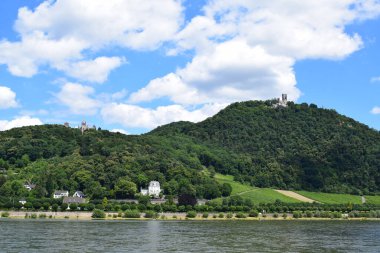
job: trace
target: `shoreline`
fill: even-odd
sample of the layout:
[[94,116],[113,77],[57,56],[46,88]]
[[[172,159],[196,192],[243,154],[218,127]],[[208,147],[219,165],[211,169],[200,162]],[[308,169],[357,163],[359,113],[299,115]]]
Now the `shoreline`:
[[[145,221],[151,220],[170,221],[330,221],[334,220],[339,221],[380,221],[380,218],[362,218],[364,217],[352,218],[345,217],[341,218],[329,218],[313,217],[309,218],[305,217],[301,218],[293,218],[291,213],[288,213],[286,218],[280,217],[274,218],[273,214],[269,214],[265,217],[253,217],[239,218],[235,217],[229,218],[219,218],[218,215],[215,219],[212,215],[217,215],[220,213],[210,213],[208,218],[203,218],[201,212],[194,218],[187,218],[185,213],[159,213],[157,218],[147,218],[143,217],[143,212],[140,218],[131,218],[117,217],[118,213],[112,212],[105,212],[107,218],[99,219],[92,218],[92,212],[55,212],[49,211],[45,212],[39,211],[0,211],[0,213],[8,212],[10,217],[0,217],[0,220],[15,219],[22,220],[20,219],[29,220],[75,220],[82,221],[97,220],[120,221],[126,220]],[[31,217],[32,214],[35,217]]]

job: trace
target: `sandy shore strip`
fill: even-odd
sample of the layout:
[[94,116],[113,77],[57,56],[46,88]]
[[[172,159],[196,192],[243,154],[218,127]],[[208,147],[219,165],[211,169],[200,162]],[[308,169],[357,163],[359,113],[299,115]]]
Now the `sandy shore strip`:
[[282,190],[274,190],[284,195],[298,200],[304,202],[312,203],[314,202],[318,202],[314,200],[301,195],[297,193],[292,191]]
[[[372,218],[340,218],[336,219],[326,218],[302,218],[294,219],[291,213],[287,213],[286,219],[281,214],[276,218],[271,214],[266,214],[266,216],[239,218],[234,217],[232,218],[226,218],[226,212],[223,218],[219,218],[219,213],[210,213],[208,218],[203,218],[202,213],[198,213],[196,217],[190,219],[186,217],[186,213],[159,213],[158,217],[154,220],[199,220],[210,221],[233,220],[252,220],[250,221],[281,220],[325,220],[371,220],[380,221],[380,219]],[[92,220],[92,212],[53,212],[49,211],[45,212],[40,212],[14,211],[0,211],[0,212],[9,212],[9,218],[0,218],[0,220],[9,219],[32,219],[29,217],[33,214],[36,215],[34,219],[43,220],[59,219],[72,220]],[[118,213],[114,212],[106,212],[106,216],[105,220],[153,220],[149,218],[144,218],[144,213],[141,213],[141,218],[126,218],[118,217]]]

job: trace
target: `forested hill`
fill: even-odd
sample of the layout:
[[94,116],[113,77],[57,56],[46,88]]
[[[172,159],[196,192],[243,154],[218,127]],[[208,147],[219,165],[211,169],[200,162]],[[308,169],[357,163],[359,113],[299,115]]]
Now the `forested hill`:
[[313,190],[321,190],[331,192],[344,192],[359,193],[376,192],[380,191],[380,133],[350,118],[343,116],[332,110],[321,109],[314,105],[289,103],[287,108],[273,108],[274,101],[250,101],[248,102],[234,103],[214,116],[200,123],[194,124],[186,122],[173,123],[156,129],[149,134],[164,136],[183,135],[191,137],[196,143],[210,146],[221,147],[238,157],[235,161],[236,166],[227,168],[223,167],[223,162],[212,156],[208,157],[206,163],[214,166],[217,170],[234,175],[240,181],[249,182],[255,186]]
[[140,187],[146,187],[149,181],[158,180],[162,184],[165,194],[174,195],[182,193],[194,194],[201,198],[212,198],[221,196],[224,188],[212,177],[214,171],[234,175],[235,179],[255,186],[320,191],[365,194],[380,192],[380,133],[351,119],[338,114],[332,110],[319,109],[314,105],[289,103],[287,108],[272,108],[273,101],[260,102],[252,101],[231,105],[214,116],[200,123],[179,122],[160,127],[147,134],[138,136],[129,136],[102,130],[88,130],[82,135],[79,129],[68,128],[58,125],[48,125],[18,128],[0,133],[0,196],[23,196],[27,194],[22,186],[26,181],[36,185],[36,189],[31,192],[37,197],[46,197],[51,195],[54,190],[64,189],[73,192],[79,189],[92,199],[132,197]]

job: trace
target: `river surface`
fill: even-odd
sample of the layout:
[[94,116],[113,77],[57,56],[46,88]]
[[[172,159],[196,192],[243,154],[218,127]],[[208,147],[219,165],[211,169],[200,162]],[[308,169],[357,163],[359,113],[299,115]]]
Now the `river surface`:
[[372,221],[153,221],[81,221],[59,220],[28,220],[0,219],[0,252],[198,252],[202,253],[213,252],[349,252],[380,252],[380,222]]

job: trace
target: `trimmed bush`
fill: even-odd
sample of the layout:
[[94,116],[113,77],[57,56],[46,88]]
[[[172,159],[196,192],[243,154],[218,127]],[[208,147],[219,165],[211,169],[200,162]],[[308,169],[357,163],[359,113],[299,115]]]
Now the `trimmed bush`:
[[258,217],[259,213],[257,210],[251,210],[249,214],[249,217]]
[[95,219],[103,219],[107,216],[106,215],[104,211],[99,209],[95,209],[93,212],[92,216],[91,217]]
[[9,216],[9,212],[2,212],[1,215],[2,218],[8,218]]
[[39,218],[41,219],[45,219],[47,217],[46,214],[39,214]]
[[288,213],[283,213],[282,217],[285,219],[286,219],[288,215],[286,214]]
[[231,213],[227,213],[226,218],[230,219],[233,218],[233,214]]
[[202,214],[202,217],[206,219],[207,219],[209,215],[210,214],[206,212]]
[[236,214],[236,218],[247,218],[247,215],[243,214],[245,213],[240,212]]
[[279,214],[278,213],[274,213],[273,216],[273,218],[278,218],[279,216]]
[[194,211],[188,211],[186,217],[189,218],[195,218],[197,215],[198,214]]
[[141,216],[140,212],[137,210],[127,210],[126,212],[125,210],[124,217],[127,218],[140,218]]
[[224,213],[219,213],[218,217],[220,218],[224,218]]

